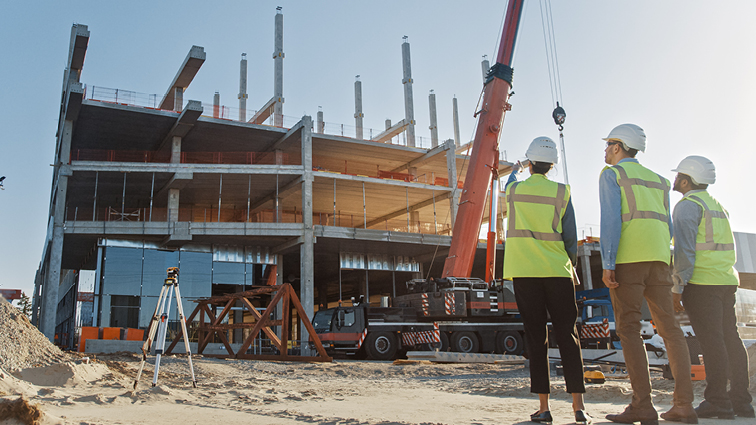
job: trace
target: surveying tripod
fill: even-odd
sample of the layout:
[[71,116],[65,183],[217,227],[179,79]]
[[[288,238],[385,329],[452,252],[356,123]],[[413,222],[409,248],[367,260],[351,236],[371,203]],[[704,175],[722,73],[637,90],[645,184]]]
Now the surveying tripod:
[[178,280],[179,270],[177,267],[171,267],[167,269],[167,277],[164,282],[157,304],[155,312],[150,323],[147,339],[142,348],[142,359],[140,367],[134,383],[134,389],[136,389],[147,358],[147,354],[150,350],[156,331],[158,335],[155,348],[156,356],[152,386],[156,386],[157,382],[161,356],[164,351],[166,337],[170,310],[170,303],[174,290],[176,294],[177,309],[182,332],[190,370],[192,378],[193,387],[196,388],[196,379],[194,373],[188,335],[186,327],[186,321],[179,289],[179,284]]

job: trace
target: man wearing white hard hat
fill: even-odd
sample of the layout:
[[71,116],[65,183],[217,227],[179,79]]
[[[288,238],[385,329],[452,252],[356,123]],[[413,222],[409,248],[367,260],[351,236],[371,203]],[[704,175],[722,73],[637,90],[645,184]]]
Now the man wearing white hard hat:
[[526,155],[530,163],[530,177],[522,182],[514,181],[522,165],[516,164],[506,186],[506,200],[508,207],[508,223],[503,278],[513,280],[516,300],[523,322],[530,363],[531,392],[539,394],[540,409],[531,416],[531,422],[552,423],[549,402],[550,387],[547,336],[547,322],[550,314],[555,338],[559,347],[563,366],[567,392],[572,394],[575,423],[585,425],[593,421],[585,411],[583,399],[585,391],[582,356],[576,329],[577,310],[572,274],[577,258],[577,231],[569,186],[548,180],[545,175],[558,161],[556,142],[547,137],[537,137],[529,146]]
[[697,416],[692,404],[694,398],[690,370],[691,363],[685,337],[675,317],[671,289],[673,285],[669,266],[671,257],[670,246],[672,227],[669,206],[670,183],[667,179],[641,165],[635,157],[638,152],[645,152],[646,136],[642,128],[633,124],[623,124],[614,128],[606,138],[605,161],[608,165],[601,174],[599,187],[601,212],[601,227],[600,244],[603,272],[602,280],[610,291],[615,316],[616,332],[620,339],[633,393],[631,404],[621,414],[610,414],[605,417],[613,422],[626,423],[640,422],[644,425],[657,425],[659,416],[652,402],[647,353],[641,335],[641,304],[645,298],[658,332],[664,341],[675,382],[672,409],[661,415],[662,419],[687,423],[697,423]]
[[[734,270],[736,259],[734,239],[729,223],[728,214],[721,204],[708,193],[707,188],[716,181],[715,167],[711,161],[701,156],[689,156],[681,161],[677,168],[671,171],[677,172],[673,190],[685,195],[675,207],[673,214],[675,240],[674,253],[674,276],[675,284],[672,290],[677,312],[686,310],[703,353],[707,384],[704,394],[704,400],[695,410],[700,418],[732,419],[736,416],[756,418],[749,389],[748,354],[738,333],[735,310],[736,292],[739,282],[738,272]],[[730,389],[728,394],[728,371],[730,380]]]

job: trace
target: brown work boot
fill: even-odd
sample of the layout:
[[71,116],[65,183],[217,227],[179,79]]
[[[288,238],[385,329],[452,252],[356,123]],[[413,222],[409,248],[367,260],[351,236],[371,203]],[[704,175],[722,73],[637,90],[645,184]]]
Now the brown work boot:
[[660,415],[663,420],[669,421],[680,422],[688,424],[698,424],[698,417],[691,403],[687,405],[681,406],[675,405],[668,411]]
[[635,422],[639,422],[643,425],[658,425],[658,414],[653,407],[645,408],[635,408],[630,404],[621,414],[611,414],[606,416],[607,419],[613,422],[631,424]]

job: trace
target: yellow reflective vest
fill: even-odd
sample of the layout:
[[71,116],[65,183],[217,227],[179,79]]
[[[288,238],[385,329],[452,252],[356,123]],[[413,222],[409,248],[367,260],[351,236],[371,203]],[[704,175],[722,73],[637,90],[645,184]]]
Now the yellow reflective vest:
[[699,205],[703,212],[696,239],[694,271],[689,283],[695,284],[718,285],[739,285],[738,273],[734,269],[736,258],[734,239],[730,226],[727,211],[707,191],[685,195],[682,200],[689,200]]
[[503,278],[508,279],[519,277],[572,277],[572,266],[562,240],[562,220],[571,194],[569,186],[551,181],[541,174],[534,174],[524,181],[510,183],[506,189],[506,200],[508,208],[508,228],[506,234],[506,243]]
[[669,212],[669,196],[670,184],[667,179],[642,166],[636,162],[624,162],[608,168],[614,172],[621,190],[621,209],[622,217],[621,234],[616,259],[617,264],[658,261],[670,264],[671,252],[670,243]]

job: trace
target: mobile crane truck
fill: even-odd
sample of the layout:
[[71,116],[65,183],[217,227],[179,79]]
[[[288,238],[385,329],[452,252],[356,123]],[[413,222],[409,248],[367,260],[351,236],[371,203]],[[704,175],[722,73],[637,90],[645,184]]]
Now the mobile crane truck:
[[[353,302],[353,306],[341,306],[318,311],[313,318],[314,328],[329,355],[351,355],[378,360],[391,360],[402,356],[408,350],[434,350],[473,353],[524,354],[524,332],[510,281],[503,281],[491,288],[484,280],[473,278],[446,278],[428,282],[422,279],[407,281],[408,294],[394,297],[392,306],[373,307],[363,302]],[[578,293],[581,312],[579,321],[581,325],[605,324],[606,333],[614,328],[613,312],[610,301],[599,292],[594,299],[584,298],[587,294]],[[586,337],[580,340],[587,347],[605,338]]]

